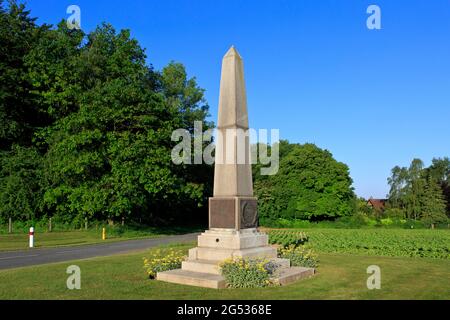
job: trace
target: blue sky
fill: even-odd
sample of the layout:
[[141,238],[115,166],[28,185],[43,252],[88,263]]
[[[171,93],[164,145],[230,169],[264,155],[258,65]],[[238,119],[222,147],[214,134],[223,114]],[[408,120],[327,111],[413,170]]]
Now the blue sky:
[[[71,3],[80,6],[83,31],[89,31],[105,20],[119,29],[128,28],[143,47],[147,48],[148,62],[159,69],[172,60],[182,62],[187,68],[189,75],[196,77],[200,86],[205,88],[212,119],[216,121],[221,59],[231,45],[235,45],[244,59],[250,124],[254,128],[280,128],[280,138],[299,143],[312,142],[332,152],[336,159],[349,165],[357,194],[366,197],[384,197],[388,191],[386,180],[395,165],[407,166],[414,157],[422,158],[427,166],[433,157],[450,156],[450,0],[417,1],[299,0],[286,1],[190,0],[180,1],[162,0],[154,1],[134,0],[124,1],[102,0],[28,0],[28,6],[39,22],[56,23],[67,16],[66,9]],[[367,30],[367,6],[375,4],[381,8],[382,30]]]

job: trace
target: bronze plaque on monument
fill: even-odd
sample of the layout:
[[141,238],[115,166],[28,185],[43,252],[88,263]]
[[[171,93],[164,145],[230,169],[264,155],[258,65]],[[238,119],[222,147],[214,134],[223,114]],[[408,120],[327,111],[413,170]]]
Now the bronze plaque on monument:
[[209,228],[243,229],[254,228],[258,227],[257,199],[253,197],[214,197],[209,199]]
[[257,200],[255,199],[242,199],[240,202],[240,229],[253,228],[259,227],[258,226],[258,219],[257,204]]
[[209,198],[209,228],[235,228],[235,198],[226,199],[214,198]]

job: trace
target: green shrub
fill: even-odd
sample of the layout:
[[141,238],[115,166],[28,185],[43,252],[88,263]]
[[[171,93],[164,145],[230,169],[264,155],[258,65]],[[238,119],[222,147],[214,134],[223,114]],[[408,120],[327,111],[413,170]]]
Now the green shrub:
[[335,222],[335,227],[338,228],[360,228],[368,225],[368,221],[370,220],[367,216],[362,213],[357,213],[353,215],[345,217],[338,218]]
[[298,246],[291,245],[291,246],[278,249],[278,255],[280,258],[289,259],[291,263],[291,266],[296,266],[312,268],[316,268],[318,265],[318,256],[314,253],[312,249],[308,248],[305,246]]
[[[48,231],[49,219],[47,218],[41,218],[43,219],[26,221],[14,220],[12,224],[13,233],[28,233],[30,227],[34,227],[35,232],[43,233]],[[63,231],[71,231],[79,229],[79,226],[73,224],[62,221],[57,217],[52,217],[52,229],[54,232]],[[8,222],[4,222],[0,227],[0,234],[8,234]]]
[[374,227],[377,223],[377,220],[375,219],[370,219],[370,217],[367,221],[367,225],[370,227]]
[[182,261],[185,260],[186,257],[183,251],[172,248],[168,249],[158,249],[151,252],[149,258],[144,258],[144,267],[150,279],[154,279],[158,272],[166,271],[181,268]]
[[293,224],[295,220],[291,219],[279,218],[275,220],[272,220],[271,222],[272,226],[276,228],[293,228]]
[[405,213],[402,209],[394,208],[389,208],[384,211],[383,216],[390,218],[397,219],[402,219],[405,217]]
[[228,287],[233,288],[250,288],[265,287],[271,285],[270,277],[277,269],[279,266],[272,261],[263,259],[248,259],[237,258],[233,259],[226,259],[220,266],[222,275],[225,277]]
[[307,220],[295,220],[294,219],[292,228],[309,228],[313,226],[314,226],[314,224]]
[[419,221],[412,219],[407,219],[403,226],[406,229],[421,229],[425,228],[424,224],[420,221]]
[[[398,228],[415,229],[420,229],[429,228],[429,225],[424,224],[423,222],[410,219],[407,220],[403,218],[395,217],[395,214],[388,213],[388,215],[383,214],[384,218],[380,220],[373,217],[367,216],[362,213],[358,213],[352,216],[344,217],[339,218],[333,221],[325,221],[311,222],[306,220],[292,219],[291,220],[282,218],[276,219],[269,219],[265,218],[260,220],[260,224],[265,227],[272,228],[299,229],[314,229],[318,228],[323,229],[344,229],[381,228],[394,229]],[[444,222],[435,224],[435,228],[448,229],[448,222]],[[389,220],[381,221],[385,219],[389,219],[393,222],[391,224]]]
[[393,224],[395,222],[390,218],[384,218],[386,219],[381,219],[380,221],[383,226],[388,226]]
[[276,228],[308,228],[312,227],[316,225],[316,223],[313,223],[307,220],[291,219],[280,218],[276,219],[266,218],[261,218],[260,221],[260,225],[265,227]]
[[262,217],[260,217],[259,220],[259,224],[260,226],[269,227],[275,227],[275,222],[276,220],[272,218]]

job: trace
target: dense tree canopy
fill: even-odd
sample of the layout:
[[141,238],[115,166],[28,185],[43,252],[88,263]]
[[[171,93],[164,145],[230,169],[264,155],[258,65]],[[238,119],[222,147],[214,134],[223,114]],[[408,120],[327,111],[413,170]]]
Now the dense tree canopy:
[[[171,132],[179,128],[192,129],[195,120],[204,121],[209,110],[203,96],[204,90],[199,88],[194,78],[188,78],[184,66],[178,63],[171,63],[160,72],[147,65],[145,52],[126,30],[118,32],[110,25],[103,24],[87,35],[79,30],[68,30],[64,21],[55,28],[47,25],[38,26],[23,6],[11,1],[6,5],[0,1],[0,120],[0,218],[15,217],[26,219],[39,218],[46,215],[55,216],[71,221],[92,217],[98,219],[126,217],[150,223],[168,222],[180,217],[199,217],[211,188],[212,167],[203,165],[181,167],[173,164],[170,157],[172,147]],[[205,122],[206,129],[212,124]]]
[[403,213],[403,217],[417,220],[421,219],[428,224],[438,223],[447,221],[446,213],[450,216],[450,207],[448,206],[450,202],[450,158],[434,158],[430,167],[426,168],[420,159],[413,159],[409,168],[396,166],[392,170],[392,175],[387,179],[390,186],[389,199],[389,206],[399,210]]
[[259,166],[255,167],[254,173],[255,179],[255,192],[259,199],[259,210],[261,217],[268,219],[280,218],[314,220],[327,220],[349,215],[355,211],[356,200],[352,187],[352,180],[349,175],[349,169],[346,165],[335,160],[330,152],[323,150],[312,144],[290,144],[286,141],[281,141],[279,146],[280,158],[280,165],[278,174],[270,176],[260,176],[259,171]]

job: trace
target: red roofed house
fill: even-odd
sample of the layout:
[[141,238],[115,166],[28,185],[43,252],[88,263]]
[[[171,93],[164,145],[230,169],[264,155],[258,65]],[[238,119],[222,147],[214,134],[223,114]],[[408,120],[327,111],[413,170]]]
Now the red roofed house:
[[385,206],[387,201],[387,199],[375,199],[371,197],[368,201],[367,204],[371,207],[378,211],[383,211],[385,210]]

